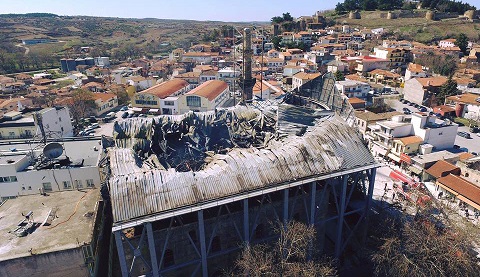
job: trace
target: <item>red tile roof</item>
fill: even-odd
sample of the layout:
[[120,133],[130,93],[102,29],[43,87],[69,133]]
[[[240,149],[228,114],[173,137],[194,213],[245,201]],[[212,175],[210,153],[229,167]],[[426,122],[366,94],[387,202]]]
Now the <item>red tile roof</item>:
[[457,171],[458,175],[460,172],[459,167],[456,166],[444,160],[439,160],[433,165],[428,169],[425,172],[429,174],[436,178],[440,178],[444,175],[448,175],[448,173],[454,173],[454,171]]
[[190,85],[189,84],[189,83],[184,80],[180,79],[172,79],[174,80],[167,81],[149,88],[145,90],[140,92],[141,94],[145,93],[154,95],[160,98],[160,99],[164,99],[169,96],[182,89]]
[[220,94],[226,89],[228,88],[228,84],[226,82],[218,80],[211,80],[202,84],[196,88],[187,93],[187,95],[195,95],[207,98],[210,101],[212,101]]
[[454,175],[450,174],[446,176],[438,179],[437,178],[437,182],[445,186],[478,205],[480,205],[480,187],[478,187],[464,179]]

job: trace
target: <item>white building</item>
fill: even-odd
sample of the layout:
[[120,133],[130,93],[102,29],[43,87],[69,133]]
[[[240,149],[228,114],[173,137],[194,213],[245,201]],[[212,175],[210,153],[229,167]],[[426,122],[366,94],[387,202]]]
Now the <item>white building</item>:
[[319,73],[313,73],[299,72],[292,76],[292,89],[298,88],[305,84],[306,83],[322,75]]
[[439,43],[439,47],[444,48],[453,47],[457,46],[455,45],[456,39],[444,39],[446,40],[441,40]]
[[420,77],[418,78],[423,78],[427,77],[427,73],[425,72],[420,64],[409,63],[405,73],[405,81],[407,81],[413,78]]
[[368,93],[371,89],[370,85],[367,83],[362,82],[358,81],[347,80],[343,81],[336,81],[335,85],[338,90],[344,94],[349,98],[355,97],[359,98],[363,98],[367,97]]
[[73,137],[73,127],[71,123],[69,111],[67,107],[55,107],[53,108],[46,108],[41,110],[34,115],[35,123],[37,126],[37,135],[40,135],[42,133],[41,129],[43,128],[45,135],[49,138],[56,138]]
[[95,65],[101,67],[106,67],[110,66],[110,64],[109,57],[95,57],[94,60]]
[[226,67],[221,69],[217,72],[217,76],[216,80],[220,80],[226,82],[229,86],[232,91],[234,90],[233,85],[234,85],[234,81],[240,76],[241,72],[241,70],[237,68],[237,69],[233,70],[235,69],[231,67]]
[[185,113],[191,111],[201,111],[199,112],[209,111],[213,110],[225,102],[230,96],[229,86],[226,82],[218,80],[211,80],[202,84],[189,92],[178,97],[178,106],[181,113]]
[[62,155],[57,158],[49,159],[43,155],[43,146],[39,143],[0,143],[0,150],[3,154],[0,158],[0,181],[1,185],[0,194],[0,198],[4,199],[24,195],[38,194],[41,192],[48,192],[80,189],[100,186],[100,176],[98,168],[98,164],[102,147],[100,139],[90,139],[84,140],[73,139],[67,141],[59,142],[63,149]]

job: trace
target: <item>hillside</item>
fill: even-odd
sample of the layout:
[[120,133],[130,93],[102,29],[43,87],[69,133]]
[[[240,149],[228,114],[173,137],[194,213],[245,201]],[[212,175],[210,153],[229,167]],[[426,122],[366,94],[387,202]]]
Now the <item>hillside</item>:
[[331,15],[330,17],[338,24],[346,24],[360,29],[367,28],[384,28],[395,37],[399,39],[409,39],[425,43],[429,43],[444,38],[454,37],[461,33],[465,33],[471,41],[478,41],[480,38],[480,23],[474,23],[467,20],[463,17],[450,18],[439,20],[428,20],[422,15],[426,12],[421,10],[412,12],[420,14],[409,14],[408,17],[402,17],[400,11],[392,11],[398,17],[394,19],[387,19],[387,12],[383,11],[360,11],[361,19],[350,19],[348,15]]
[[[247,23],[233,23],[206,21],[173,20],[153,19],[134,19],[76,16],[59,16],[51,14],[34,14],[16,15],[0,15],[0,62],[5,67],[3,71],[20,71],[26,68],[18,65],[19,60],[26,52],[25,59],[39,56],[42,64],[58,65],[59,58],[73,55],[81,47],[90,47],[92,56],[107,55],[115,59],[121,60],[127,57],[165,55],[175,48],[182,47],[188,47],[193,43],[198,43],[211,35],[214,30],[220,30],[223,25],[247,26]],[[20,45],[23,39],[46,38],[56,40],[55,43],[28,45],[28,51]],[[29,64],[26,69],[33,69],[35,64],[29,60]]]

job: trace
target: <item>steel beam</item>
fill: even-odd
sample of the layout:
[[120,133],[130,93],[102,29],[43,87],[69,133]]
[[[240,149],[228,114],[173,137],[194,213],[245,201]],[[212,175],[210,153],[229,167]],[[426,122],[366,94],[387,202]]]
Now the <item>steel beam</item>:
[[247,244],[250,242],[249,233],[249,208],[248,199],[244,199],[243,202],[243,214],[244,218],[243,218],[244,236],[244,240]]
[[287,226],[288,221],[289,217],[289,189],[287,188],[285,189],[284,190],[283,208],[283,222],[284,226]]
[[117,231],[113,234],[115,234],[115,238],[117,249],[119,259],[122,275],[124,277],[129,277],[124,249],[123,244],[121,237],[122,236],[121,232],[123,231]]
[[341,192],[340,197],[341,199],[339,205],[339,211],[337,227],[337,236],[335,244],[335,258],[339,258],[341,254],[342,244],[342,237],[343,227],[345,208],[347,184],[348,179],[348,175],[344,175],[343,177],[342,175],[341,186]]
[[315,220],[316,202],[316,192],[317,186],[316,181],[315,181],[311,183],[311,192],[310,213],[310,218],[309,223],[310,225],[314,225]]
[[368,184],[369,182],[368,189],[367,202],[365,208],[365,226],[362,241],[363,239],[363,243],[365,243],[367,235],[369,220],[369,216],[368,214],[370,210],[372,201],[373,192],[375,183],[376,169],[377,168],[372,168],[369,173],[367,170]]
[[151,263],[153,277],[159,277],[159,269],[157,260],[155,244],[153,231],[152,226],[150,222],[146,222],[145,226],[147,234],[149,248]]
[[208,277],[207,258],[206,240],[205,235],[204,218],[203,214],[203,210],[199,210],[201,211],[198,211],[198,218],[199,234],[201,253],[202,274],[203,277]]

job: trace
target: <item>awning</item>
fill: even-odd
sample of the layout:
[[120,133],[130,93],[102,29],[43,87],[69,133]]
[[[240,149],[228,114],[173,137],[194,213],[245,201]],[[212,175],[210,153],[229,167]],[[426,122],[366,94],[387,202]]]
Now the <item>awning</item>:
[[408,170],[415,174],[418,175],[420,175],[423,171],[424,170],[415,166],[411,166],[407,168],[410,169]]
[[131,109],[135,112],[141,112],[143,109],[139,107],[134,107]]
[[377,145],[378,144],[373,144],[372,151],[373,152],[375,152],[383,156],[385,156],[388,151],[388,149],[383,148]]
[[462,195],[458,195],[457,198],[462,201],[466,203],[472,207],[478,210],[480,210],[480,205],[476,203]]
[[397,162],[400,162],[400,157],[399,157],[392,153],[390,153],[386,156],[393,160]]
[[158,109],[150,109],[149,112],[154,113],[156,113],[160,110]]

